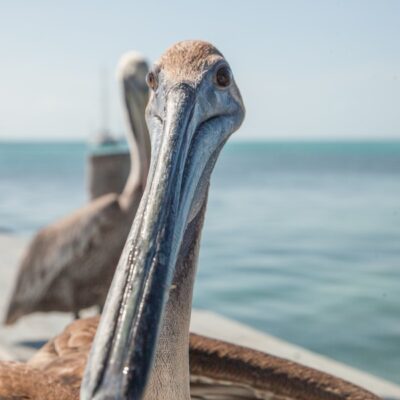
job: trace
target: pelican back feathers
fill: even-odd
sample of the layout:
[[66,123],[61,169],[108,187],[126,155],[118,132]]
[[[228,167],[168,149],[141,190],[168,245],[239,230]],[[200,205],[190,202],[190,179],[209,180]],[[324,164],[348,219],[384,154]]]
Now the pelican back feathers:
[[103,305],[116,266],[124,245],[133,217],[132,213],[127,212],[121,208],[117,195],[110,194],[97,199],[69,216],[39,231],[30,244],[22,260],[18,273],[16,284],[10,302],[5,322],[9,324],[13,323],[21,316],[38,311],[71,311],[76,314],[83,308],[95,305]]
[[[193,400],[254,400],[258,399],[279,400],[380,400],[377,396],[353,384],[303,365],[248,348],[191,333],[189,351],[191,383],[191,396]],[[28,362],[28,366],[40,370],[49,376],[56,376],[59,381],[77,390],[80,386],[89,351],[99,322],[99,316],[72,322],[62,333],[50,341]]]

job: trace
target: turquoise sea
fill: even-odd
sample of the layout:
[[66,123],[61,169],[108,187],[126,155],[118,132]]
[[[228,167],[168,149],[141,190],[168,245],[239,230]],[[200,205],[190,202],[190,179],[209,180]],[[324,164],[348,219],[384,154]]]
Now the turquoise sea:
[[[235,143],[226,146],[213,175],[208,211],[203,235],[198,278],[196,283],[194,305],[199,308],[206,308],[237,319],[259,329],[391,380],[400,383],[400,142],[347,142],[341,143],[287,142]],[[0,143],[0,231],[13,234],[30,235],[38,228],[74,210],[86,201],[85,178],[85,159],[88,147],[83,143]]]

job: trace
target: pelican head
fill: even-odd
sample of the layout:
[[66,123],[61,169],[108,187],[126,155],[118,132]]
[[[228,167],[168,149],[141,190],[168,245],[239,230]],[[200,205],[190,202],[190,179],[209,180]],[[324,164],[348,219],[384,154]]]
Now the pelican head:
[[242,123],[245,112],[241,96],[228,63],[220,52],[211,44],[199,41],[185,41],[172,46],[160,59],[148,74],[147,81],[152,93],[145,113],[151,136],[152,152],[150,168],[145,191],[112,284],[87,367],[81,391],[81,399],[141,399],[152,367],[160,327],[163,322],[164,310],[174,276],[179,253],[185,244],[184,235],[187,228],[203,207],[206,201],[211,173],[219,153],[227,139]]

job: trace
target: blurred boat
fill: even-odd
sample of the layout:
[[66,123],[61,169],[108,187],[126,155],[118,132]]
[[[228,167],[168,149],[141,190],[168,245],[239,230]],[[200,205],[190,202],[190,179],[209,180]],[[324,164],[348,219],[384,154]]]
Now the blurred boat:
[[123,190],[129,175],[131,164],[131,159],[128,146],[125,140],[115,138],[109,135],[108,136],[96,137],[95,141],[89,143],[89,153],[87,159],[87,186],[90,199],[94,199],[109,193],[115,193],[120,194]]
[[90,199],[94,199],[108,193],[115,193],[120,194],[123,190],[129,175],[131,163],[128,145],[122,137],[118,138],[113,135],[108,127],[109,103],[108,93],[106,81],[106,76],[102,75],[101,78],[102,91],[100,101],[100,113],[102,122],[102,126],[94,137],[89,141],[89,153],[87,159],[87,186]]

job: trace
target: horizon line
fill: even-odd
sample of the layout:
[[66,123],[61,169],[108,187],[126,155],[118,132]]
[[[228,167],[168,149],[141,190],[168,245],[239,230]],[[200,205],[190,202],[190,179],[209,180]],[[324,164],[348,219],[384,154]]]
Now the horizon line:
[[[363,137],[351,136],[353,137],[300,137],[296,138],[292,137],[284,137],[280,138],[276,137],[264,138],[250,138],[234,137],[228,141],[231,143],[262,143],[285,142],[314,142],[327,143],[348,142],[359,143],[366,142],[364,143],[373,142],[400,142],[400,138],[386,137],[371,137],[367,138]],[[71,138],[66,137],[53,139],[55,138],[40,137],[38,138],[16,137],[18,138],[0,138],[0,144],[9,143],[33,143],[31,144],[42,143],[85,143],[90,144],[89,140],[82,138]],[[122,139],[125,143],[125,138]]]

